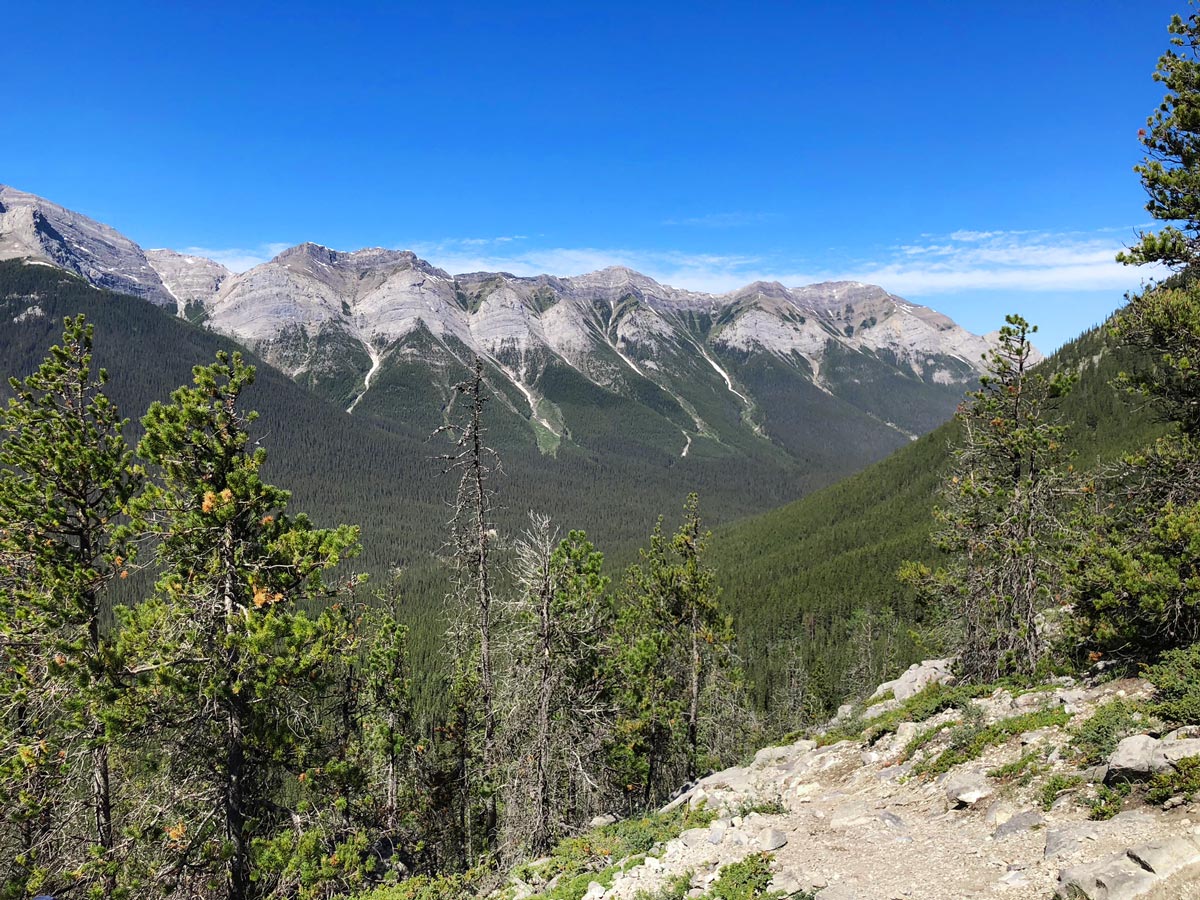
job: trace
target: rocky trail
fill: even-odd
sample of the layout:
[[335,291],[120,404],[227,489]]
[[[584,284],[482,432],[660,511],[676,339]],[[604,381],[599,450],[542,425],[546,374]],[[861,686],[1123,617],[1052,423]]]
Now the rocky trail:
[[[827,729],[826,741],[862,724],[869,738],[825,743],[807,739],[759,751],[750,765],[710,774],[680,794],[666,809],[685,804],[717,813],[706,827],[688,829],[614,877],[610,886],[592,883],[584,900],[625,900],[654,896],[688,873],[691,898],[704,897],[726,865],[769,852],[773,891],[822,900],[957,900],[961,898],[1088,898],[1100,900],[1200,898],[1200,806],[1181,795],[1156,806],[1146,802],[1142,783],[1156,773],[1171,772],[1181,759],[1200,755],[1200,728],[1182,729],[1159,737],[1141,733],[1124,738],[1100,765],[1078,766],[1072,736],[1107,701],[1135,702],[1149,695],[1148,683],[1130,679],[1085,687],[1066,677],[1044,689],[1015,695],[1001,689],[918,722],[894,720],[929,684],[952,682],[947,660],[916,665],[898,680],[879,687],[874,705],[843,709]],[[979,733],[1005,737],[935,775],[938,760]],[[1106,821],[1089,818],[1095,797],[1111,789],[1124,808]],[[886,722],[891,714],[891,730],[870,743],[873,722]],[[521,884],[518,896],[538,890]]]

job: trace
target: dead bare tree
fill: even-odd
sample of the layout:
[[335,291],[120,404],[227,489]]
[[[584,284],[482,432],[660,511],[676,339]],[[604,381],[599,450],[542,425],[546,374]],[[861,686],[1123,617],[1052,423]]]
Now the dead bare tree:
[[515,546],[514,593],[506,604],[508,622],[503,656],[505,675],[499,688],[505,726],[500,736],[508,763],[502,849],[509,854],[545,854],[557,840],[602,811],[604,784],[601,765],[603,746],[614,715],[603,678],[602,647],[613,616],[607,597],[608,580],[601,574],[602,557],[579,530],[561,539],[547,516],[531,514],[531,525]]
[[[467,709],[466,698],[461,697],[459,772],[463,797],[463,826],[468,859],[473,857],[472,797],[482,800],[482,847],[486,850],[496,845],[498,814],[494,776],[497,768],[494,657],[495,617],[491,558],[495,529],[492,519],[494,492],[489,482],[501,469],[498,455],[485,441],[484,409],[488,399],[481,358],[476,357],[472,375],[452,388],[467,404],[459,422],[442,425],[434,434],[449,433],[455,441],[452,451],[439,457],[445,464],[443,474],[457,473],[459,477],[450,524],[454,584],[450,599],[449,649],[456,667],[458,693],[470,691],[474,714]],[[470,746],[473,736],[478,746],[478,768],[473,772]]]

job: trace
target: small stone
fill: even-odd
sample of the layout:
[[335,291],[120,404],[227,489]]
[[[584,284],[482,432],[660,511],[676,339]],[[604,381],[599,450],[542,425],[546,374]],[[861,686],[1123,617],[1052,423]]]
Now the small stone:
[[1043,691],[1035,691],[1022,694],[1015,698],[1013,702],[1014,707],[1020,710],[1025,711],[1032,710],[1047,705],[1051,699],[1051,695],[1047,692]]
[[783,747],[769,747],[761,749],[757,752],[751,765],[751,768],[760,769],[779,764],[787,759],[790,753],[789,748]]
[[1107,779],[1108,773],[1108,766],[1105,764],[1100,764],[1083,770],[1080,775],[1086,782],[1098,784],[1102,783]]
[[764,851],[772,851],[780,848],[784,846],[788,843],[788,839],[785,833],[777,828],[768,827],[761,830],[757,837],[757,843],[760,849]]
[[1065,712],[1072,715],[1078,714],[1082,709],[1087,700],[1087,692],[1081,689],[1076,689],[1072,690],[1060,690],[1055,693],[1056,698],[1063,704]]
[[1107,779],[1123,778],[1143,779],[1169,768],[1164,761],[1159,760],[1159,741],[1149,735],[1139,734],[1120,740],[1116,750],[1109,756]]
[[598,882],[590,882],[582,900],[602,900],[606,890],[604,886]]
[[1014,870],[1007,872],[999,878],[999,883],[1003,886],[1008,888],[1027,887],[1030,883],[1028,878],[1023,872]]
[[992,795],[993,788],[984,773],[978,770],[970,770],[952,776],[946,779],[944,786],[946,798],[953,805],[959,807],[969,807]]
[[1073,853],[1085,839],[1096,839],[1096,825],[1081,823],[1080,824],[1066,825],[1052,827],[1047,830],[1044,857],[1048,859]]
[[590,822],[588,827],[593,828],[599,828],[614,824],[618,821],[616,816],[609,814],[605,814],[594,817]]
[[1002,825],[1014,816],[1017,811],[1005,801],[1001,800],[997,800],[990,805],[985,814],[985,822],[989,825],[996,827]]
[[1045,818],[1035,810],[1027,810],[1013,816],[1005,822],[997,827],[993,834],[994,840],[1002,840],[1008,837],[1031,830],[1045,824]]
[[782,871],[775,874],[768,886],[768,893],[782,892],[785,896],[797,893],[801,891],[802,887],[798,878],[790,872]]

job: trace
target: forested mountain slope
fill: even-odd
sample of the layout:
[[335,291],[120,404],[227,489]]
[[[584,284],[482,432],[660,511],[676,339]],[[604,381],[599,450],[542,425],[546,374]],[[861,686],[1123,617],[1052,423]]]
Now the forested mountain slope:
[[760,281],[721,295],[674,288],[619,265],[583,275],[520,277],[503,272],[447,273],[409,251],[374,248],[345,252],[303,242],[240,274],[202,257],[141,248],[112,228],[36,195],[0,184],[0,258],[27,259],[74,272],[97,286],[140,296],[242,344],[310,390],[348,412],[429,432],[444,423],[455,383],[478,356],[496,397],[489,423],[501,451],[574,455],[609,467],[633,460],[656,471],[678,466],[675,476],[702,485],[714,469],[744,473],[740,492],[750,501],[742,511],[760,511],[874,462],[941,422],[980,372],[980,357],[995,338],[971,334],[943,315],[866,283],[833,282],[797,287]]
[[[259,378],[246,397],[247,406],[261,411],[254,434],[269,451],[266,477],[293,492],[295,509],[308,512],[318,524],[348,523],[362,526],[363,555],[351,565],[380,578],[393,566],[404,567],[406,617],[413,627],[414,665],[419,672],[435,672],[442,631],[441,601],[446,577],[437,557],[444,545],[452,485],[435,457],[448,446],[429,434],[440,421],[381,419],[364,412],[351,416],[268,365],[259,364]],[[840,473],[867,460],[848,459],[836,447],[804,466],[777,452],[731,464],[728,454],[697,451],[682,459],[674,451],[630,450],[620,439],[635,424],[622,418],[621,408],[579,386],[578,404],[597,433],[609,434],[609,453],[565,444],[554,457],[543,454],[525,423],[500,401],[489,405],[491,441],[500,449],[505,474],[497,480],[500,531],[511,535],[525,527],[530,509],[549,514],[563,528],[583,528],[609,557],[612,571],[633,558],[659,514],[675,515],[689,491],[699,491],[706,520],[716,524],[766,509],[829,483]],[[63,316],[83,312],[96,326],[96,360],[110,372],[110,393],[132,423],[126,437],[135,442],[141,416],[153,400],[165,400],[174,388],[190,381],[192,366],[210,362],[218,349],[237,350],[237,344],[140,299],[93,288],[80,278],[53,267],[0,260],[0,372],[6,377],[28,374],[60,338]],[[388,391],[416,390],[397,371]]]
[[[872,666],[886,652],[894,655],[893,663],[915,661],[922,649],[913,629],[924,620],[913,594],[896,576],[904,560],[936,561],[929,539],[936,494],[948,464],[957,426],[951,421],[883,461],[822,491],[767,513],[718,529],[713,542],[713,561],[724,587],[723,603],[735,613],[743,651],[761,700],[765,703],[798,652],[811,700],[824,710],[865,684]],[[1063,347],[1043,365],[1078,372],[1079,382],[1062,402],[1061,413],[1079,469],[1095,468],[1145,443],[1161,427],[1137,400],[1111,384],[1120,372],[1140,365],[1128,352],[1116,349],[1105,328],[1096,328]]]

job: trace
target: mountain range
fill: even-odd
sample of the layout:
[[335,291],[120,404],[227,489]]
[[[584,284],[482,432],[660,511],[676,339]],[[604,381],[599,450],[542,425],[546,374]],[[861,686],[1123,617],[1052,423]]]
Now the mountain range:
[[451,275],[407,251],[373,248],[344,253],[309,242],[239,274],[209,259],[162,249],[144,250],[112,228],[29,193],[0,185],[0,257],[47,263],[80,275],[96,286],[137,296],[238,341],[318,394],[352,413],[432,430],[444,423],[452,407],[452,386],[479,355],[502,408],[496,428],[510,440],[532,440],[544,454],[557,454],[565,443],[595,454],[629,451],[653,456],[782,459],[807,466],[860,467],[941,423],[980,373],[980,359],[991,339],[971,334],[944,316],[871,285],[838,281],[795,288],[761,281],[722,295],[670,288],[627,268],[613,267],[574,277],[520,277],[502,272]]

